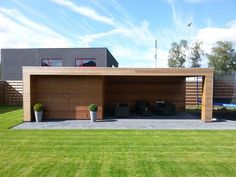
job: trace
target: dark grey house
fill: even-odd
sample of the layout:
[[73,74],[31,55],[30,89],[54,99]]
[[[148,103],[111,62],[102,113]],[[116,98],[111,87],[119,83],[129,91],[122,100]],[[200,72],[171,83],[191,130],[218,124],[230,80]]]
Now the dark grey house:
[[33,49],[1,49],[1,80],[22,80],[22,66],[35,66],[56,67],[64,66],[79,67],[118,67],[118,63],[112,55],[107,48],[37,48]]

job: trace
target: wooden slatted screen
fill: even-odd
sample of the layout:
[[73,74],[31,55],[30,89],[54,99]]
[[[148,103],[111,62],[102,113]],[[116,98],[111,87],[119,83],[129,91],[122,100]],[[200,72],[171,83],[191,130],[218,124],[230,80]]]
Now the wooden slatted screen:
[[47,119],[89,119],[88,105],[94,103],[98,105],[98,118],[101,119],[103,115],[103,78],[94,76],[95,77],[77,76],[33,76],[32,81],[32,91],[31,95],[32,99],[32,106],[37,102],[41,102],[45,107],[45,113],[44,118]]
[[21,80],[10,80],[6,81],[1,81],[2,83],[3,88],[2,91],[4,92],[2,97],[3,101],[2,105],[3,104],[10,105],[14,105],[21,106],[23,102],[23,84]]
[[4,86],[5,82],[4,81],[0,81],[0,104],[4,104]]

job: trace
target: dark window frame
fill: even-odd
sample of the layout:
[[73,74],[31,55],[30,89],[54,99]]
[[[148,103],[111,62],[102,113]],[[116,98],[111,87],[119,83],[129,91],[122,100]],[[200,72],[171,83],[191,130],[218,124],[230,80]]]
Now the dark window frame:
[[[54,57],[52,58],[48,57],[46,58],[41,58],[41,66],[44,67],[62,67],[63,65],[63,59],[62,58],[58,58]],[[43,60],[49,60],[47,61],[52,60],[60,60],[62,65],[60,66],[48,66],[50,65],[46,66],[43,66]],[[49,63],[49,62],[48,61],[48,63]]]
[[[84,58],[80,57],[82,58],[75,58],[75,67],[97,67],[97,60],[95,57],[91,57],[87,58],[83,57]],[[82,66],[76,65],[76,61],[79,60],[90,60],[95,61],[96,66],[95,64],[95,66]]]

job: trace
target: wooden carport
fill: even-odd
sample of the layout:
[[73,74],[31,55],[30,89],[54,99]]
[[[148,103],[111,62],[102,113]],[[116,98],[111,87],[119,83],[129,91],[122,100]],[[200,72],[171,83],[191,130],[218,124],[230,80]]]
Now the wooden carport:
[[102,120],[105,111],[109,112],[116,101],[127,102],[133,107],[136,99],[147,99],[152,101],[156,99],[163,99],[174,102],[176,104],[177,110],[183,110],[185,106],[185,77],[202,76],[203,80],[202,105],[201,118],[204,122],[212,122],[213,74],[213,70],[208,68],[87,68],[65,67],[23,67],[23,95],[24,117],[24,121],[33,121],[32,107],[35,103],[40,102],[45,106],[45,119],[89,119],[87,108],[89,104],[94,103],[98,104],[98,118]]

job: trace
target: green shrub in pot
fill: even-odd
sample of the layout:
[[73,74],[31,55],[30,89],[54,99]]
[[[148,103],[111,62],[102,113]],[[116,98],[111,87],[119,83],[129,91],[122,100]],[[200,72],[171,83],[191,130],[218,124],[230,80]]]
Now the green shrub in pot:
[[33,107],[34,112],[35,116],[36,123],[37,122],[41,122],[43,118],[43,105],[40,103],[36,103]]
[[89,112],[90,112],[90,116],[91,122],[95,122],[96,120],[98,108],[96,104],[90,104],[88,108]]
[[36,103],[34,106],[34,111],[41,112],[39,111],[43,111],[43,105],[40,103]]
[[96,104],[90,104],[88,110],[93,112],[97,112],[98,109]]

